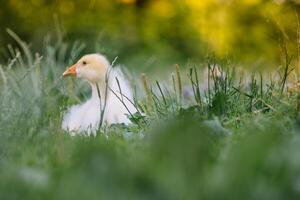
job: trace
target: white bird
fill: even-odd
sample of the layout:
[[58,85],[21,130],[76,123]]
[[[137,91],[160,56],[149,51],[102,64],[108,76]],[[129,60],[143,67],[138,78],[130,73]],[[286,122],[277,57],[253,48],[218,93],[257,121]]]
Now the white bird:
[[101,123],[105,124],[122,123],[128,124],[130,121],[127,116],[136,112],[136,108],[132,104],[133,95],[128,82],[119,68],[111,67],[107,59],[103,55],[97,54],[90,54],[82,57],[78,62],[67,69],[63,74],[63,76],[74,75],[85,80],[90,84],[92,92],[91,98],[85,102],[79,105],[72,106],[63,116],[62,129],[69,132],[72,135],[84,133],[95,135]]

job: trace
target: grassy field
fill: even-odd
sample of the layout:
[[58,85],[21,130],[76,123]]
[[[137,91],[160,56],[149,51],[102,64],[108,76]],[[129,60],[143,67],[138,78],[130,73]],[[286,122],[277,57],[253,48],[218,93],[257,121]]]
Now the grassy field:
[[81,47],[78,43],[68,46],[64,43],[53,45],[45,42],[43,50],[38,54],[32,53],[26,44],[19,40],[17,36],[11,33],[19,43],[20,49],[10,47],[10,61],[0,66],[0,199],[173,199],[298,199],[300,195],[300,118],[298,114],[300,107],[299,89],[290,64],[290,57],[285,53],[286,59],[278,70],[268,74],[249,74],[243,78],[234,69],[232,64],[217,67],[213,58],[208,58],[206,64],[208,71],[206,90],[202,89],[200,66],[175,68],[170,82],[150,82],[154,77],[142,76],[141,80],[135,84],[144,86],[137,90],[136,105],[144,115],[136,114],[131,117],[133,124],[126,126],[121,124],[101,128],[96,137],[77,136],[72,138],[61,130],[62,113],[69,106],[88,98],[89,91],[82,82],[69,79],[62,79],[61,75],[65,68],[81,56]]

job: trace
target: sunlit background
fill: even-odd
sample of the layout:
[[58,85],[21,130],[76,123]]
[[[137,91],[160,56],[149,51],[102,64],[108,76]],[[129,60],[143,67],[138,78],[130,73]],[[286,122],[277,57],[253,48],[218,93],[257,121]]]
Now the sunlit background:
[[[0,40],[2,57],[5,57],[6,45],[13,42],[7,33],[6,28],[12,29],[25,41],[31,44],[33,49],[38,52],[44,39],[48,36],[54,40],[58,39],[58,34],[63,37],[63,41],[79,41],[86,44],[85,52],[91,52],[98,51],[106,54],[111,58],[118,56],[123,63],[147,68],[156,67],[156,63],[184,63],[188,60],[203,60],[207,54],[213,53],[220,58],[232,58],[241,62],[253,63],[258,62],[270,64],[278,63],[280,59],[280,44],[283,39],[288,44],[291,52],[296,53],[296,47],[298,24],[298,14],[300,6],[300,0],[114,0],[110,1],[102,0],[80,0],[76,1],[66,0],[10,0],[1,2],[0,13]],[[145,66],[139,66],[145,62],[149,64]]]
[[[290,199],[300,200],[300,79],[293,69],[300,66],[299,22],[300,0],[75,0],[2,0],[0,6],[0,199],[48,200],[57,199],[119,199],[148,200],[215,199],[242,200],[265,199],[269,200]],[[132,124],[115,124],[101,127],[96,137],[71,136],[61,128],[64,113],[74,105],[78,105],[90,98],[90,89],[87,83],[71,77],[62,77],[63,71],[83,55],[92,51],[106,54],[111,61],[118,56],[117,63],[128,67],[135,98],[133,103],[142,112],[131,114]]]

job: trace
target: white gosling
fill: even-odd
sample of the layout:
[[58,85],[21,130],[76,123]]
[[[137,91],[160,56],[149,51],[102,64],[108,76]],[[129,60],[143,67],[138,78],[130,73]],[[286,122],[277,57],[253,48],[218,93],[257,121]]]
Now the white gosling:
[[[100,123],[106,124],[121,123],[127,124],[130,122],[127,116],[136,112],[135,108],[130,101],[134,100],[133,99],[132,91],[128,82],[119,68],[112,68],[107,60],[103,55],[97,54],[90,54],[84,56],[75,64],[67,69],[63,74],[63,76],[73,75],[77,77],[85,80],[90,84],[92,92],[91,98],[85,102],[79,105],[75,105],[69,108],[69,110],[63,115],[62,129],[69,132],[72,135],[85,133],[89,135],[91,134],[95,135],[99,127]],[[121,93],[116,79],[117,78],[120,85]],[[101,120],[101,112],[104,119]]]

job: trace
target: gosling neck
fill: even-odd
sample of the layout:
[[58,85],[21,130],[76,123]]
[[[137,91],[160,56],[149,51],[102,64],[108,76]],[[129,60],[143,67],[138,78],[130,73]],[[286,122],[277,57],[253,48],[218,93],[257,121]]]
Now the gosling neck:
[[107,87],[106,88],[106,83],[90,83],[92,91],[92,95],[91,98],[94,99],[99,99],[99,94],[100,92],[101,101],[104,101],[106,95],[109,95],[108,94],[108,93],[106,94]]

